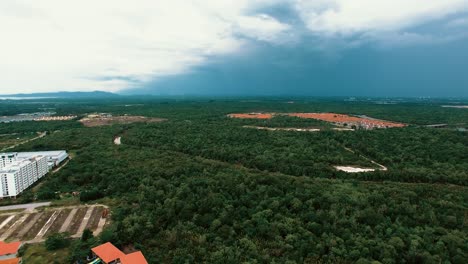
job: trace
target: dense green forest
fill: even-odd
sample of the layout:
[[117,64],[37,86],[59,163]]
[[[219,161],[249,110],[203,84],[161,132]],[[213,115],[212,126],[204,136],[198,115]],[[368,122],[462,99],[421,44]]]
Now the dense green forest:
[[[105,197],[113,199],[112,225],[107,228],[106,237],[118,246],[132,245],[142,250],[151,263],[370,263],[374,261],[385,263],[465,263],[468,258],[468,138],[467,134],[454,128],[466,128],[468,113],[466,109],[442,108],[443,102],[408,101],[390,105],[375,104],[370,101],[348,102],[338,99],[303,99],[288,103],[289,99],[160,99],[123,97],[104,101],[55,99],[49,102],[16,102],[0,103],[1,114],[13,114],[51,107],[59,114],[82,114],[94,112],[105,112],[168,118],[167,122],[86,128],[76,121],[58,122],[31,122],[0,124],[0,130],[22,132],[51,131],[46,137],[17,147],[18,151],[32,150],[67,149],[74,157],[60,172],[46,177],[36,194],[39,199],[56,198],[55,192],[81,191],[83,202]],[[407,123],[410,127],[382,130],[332,131],[329,124],[311,120],[281,117],[270,120],[240,120],[227,118],[225,114],[252,111],[293,112],[334,112],[348,114],[360,114]],[[387,166],[387,171],[351,174],[335,171],[333,165],[355,165],[377,167],[368,160],[373,160]],[[325,130],[318,132],[267,131],[243,128],[244,125],[279,127],[321,127]],[[419,125],[445,122],[450,126],[445,129],[430,129]],[[114,136],[122,136],[122,145],[113,145]]]

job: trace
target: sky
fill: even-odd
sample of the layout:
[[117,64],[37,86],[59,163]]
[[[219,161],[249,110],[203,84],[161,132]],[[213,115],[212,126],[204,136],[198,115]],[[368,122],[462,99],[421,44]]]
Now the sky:
[[1,0],[0,8],[0,94],[69,91],[106,91],[127,94],[184,95],[258,95],[357,96],[434,96],[467,97],[468,91],[468,0],[205,0],[131,0],[70,1],[64,0]]

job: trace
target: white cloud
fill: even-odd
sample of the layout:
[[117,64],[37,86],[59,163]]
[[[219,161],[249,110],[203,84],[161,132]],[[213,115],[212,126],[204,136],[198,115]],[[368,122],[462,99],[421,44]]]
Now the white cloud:
[[464,18],[460,18],[454,19],[448,22],[446,25],[449,27],[455,28],[460,27],[467,27],[468,25],[468,18],[466,17],[462,17]]
[[4,0],[0,1],[0,30],[1,34],[0,49],[0,93],[34,92],[56,90],[98,90],[117,91],[161,76],[180,73],[189,70],[192,66],[204,63],[209,56],[225,54],[240,51],[245,44],[243,36],[263,41],[272,42],[277,40],[276,36],[286,31],[289,27],[266,15],[248,15],[247,12],[252,6],[269,4],[267,0],[249,1],[222,1],[218,0],[192,1],[179,0],[163,1],[139,0],[135,1],[99,0],[66,1],[62,0],[27,0],[23,1]]
[[319,0],[315,1],[305,0],[296,0],[295,7],[309,30],[316,33],[321,33],[325,35],[348,35],[358,33],[373,31],[393,31],[434,19],[442,18],[448,15],[463,11],[468,9],[468,0]]
[[[294,42],[303,31],[296,25],[288,25],[262,12],[262,8],[277,5],[285,5],[293,8],[305,25],[308,31],[319,38],[308,45],[315,45],[319,48],[340,45],[351,48],[365,42],[380,40],[389,43],[417,44],[429,41],[438,41],[433,35],[407,31],[409,27],[468,10],[468,0],[195,0],[191,1],[183,0],[83,0],[79,1],[61,0],[1,0],[0,5],[0,94],[62,90],[98,90],[115,91],[140,85],[155,78],[186,72],[194,66],[209,62],[209,57],[241,52],[247,49],[249,41],[258,41],[281,44]],[[453,36],[444,36],[444,41],[449,41]],[[465,24],[464,19],[452,24]]]
[[238,31],[242,34],[255,39],[265,41],[272,42],[281,41],[285,39],[279,38],[284,34],[280,34],[286,32],[290,29],[290,26],[279,22],[270,16],[263,14],[256,16],[244,16],[240,17],[237,21]]

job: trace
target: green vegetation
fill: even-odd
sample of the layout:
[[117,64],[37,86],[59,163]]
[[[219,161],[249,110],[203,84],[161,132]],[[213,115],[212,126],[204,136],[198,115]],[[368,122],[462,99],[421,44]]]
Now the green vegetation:
[[68,236],[65,234],[59,233],[55,233],[57,234],[53,234],[47,237],[45,241],[45,246],[48,251],[52,251],[64,248],[68,246],[70,241],[69,240]]
[[[468,256],[466,216],[468,209],[468,138],[466,132],[455,131],[454,127],[466,127],[468,116],[466,109],[441,108],[442,102],[406,102],[394,105],[380,105],[369,102],[344,102],[338,99],[296,101],[288,105],[285,99],[262,101],[234,100],[201,100],[195,101],[119,98],[104,102],[90,101],[56,101],[49,103],[61,114],[82,114],[88,112],[105,112],[168,118],[164,123],[118,125],[103,127],[86,128],[76,123],[66,123],[62,129],[45,122],[43,130],[60,131],[21,146],[17,150],[67,149],[76,155],[62,170],[45,178],[37,192],[43,194],[81,192],[80,201],[87,202],[104,197],[112,202],[112,223],[99,238],[88,237],[72,242],[69,248],[71,260],[83,259],[89,251],[89,247],[99,242],[111,241],[118,246],[140,248],[151,263],[238,263],[242,262],[271,263],[345,263],[349,262],[370,263],[374,260],[385,263],[464,263]],[[410,124],[408,128],[381,130],[344,132],[328,130],[314,133],[245,129],[243,125],[282,127],[325,127],[330,125],[317,121],[282,117],[269,120],[238,120],[225,117],[228,113],[259,112],[332,112],[365,115]],[[388,167],[388,171],[353,174],[335,171],[333,165],[376,166],[367,159],[373,160]],[[419,126],[433,123],[449,123],[448,129],[430,129]],[[113,137],[122,136],[122,145],[113,145]],[[22,124],[7,124],[25,129]]]
[[69,254],[69,250],[66,248],[61,249],[52,251],[47,250],[44,244],[28,244],[24,246],[24,255],[22,255],[22,263],[27,264],[42,264],[46,263],[57,264],[68,263],[67,261]]

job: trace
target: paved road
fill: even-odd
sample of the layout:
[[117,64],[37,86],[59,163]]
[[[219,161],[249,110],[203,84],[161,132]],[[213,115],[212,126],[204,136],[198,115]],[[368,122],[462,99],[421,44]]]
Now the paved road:
[[24,209],[28,211],[33,211],[35,208],[43,206],[48,206],[52,203],[50,202],[43,202],[41,203],[35,203],[23,204],[6,206],[2,206],[0,207],[0,211],[13,210],[20,209]]

